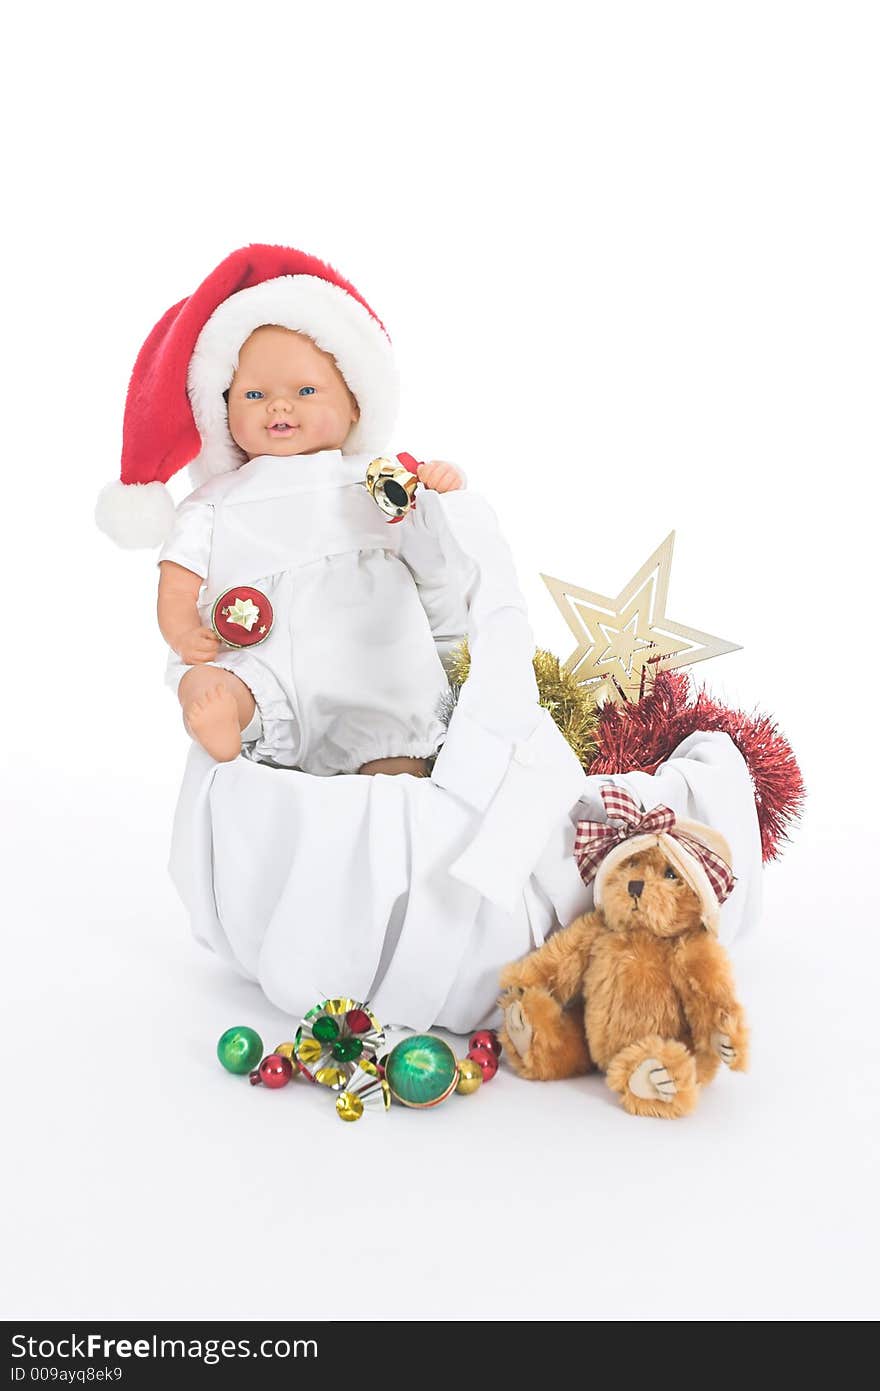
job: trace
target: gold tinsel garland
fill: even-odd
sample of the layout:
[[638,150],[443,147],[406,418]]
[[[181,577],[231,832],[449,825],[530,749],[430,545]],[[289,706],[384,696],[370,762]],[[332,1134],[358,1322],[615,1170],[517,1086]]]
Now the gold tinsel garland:
[[[546,649],[536,649],[533,663],[539,694],[539,703],[550,712],[555,722],[584,767],[589,766],[597,752],[598,707],[590,690],[580,685],[574,676],[561,668],[559,659]],[[470,655],[467,642],[463,642],[450,656],[447,667],[452,693],[445,713],[447,720],[451,717],[458,692],[466,680],[470,669]]]

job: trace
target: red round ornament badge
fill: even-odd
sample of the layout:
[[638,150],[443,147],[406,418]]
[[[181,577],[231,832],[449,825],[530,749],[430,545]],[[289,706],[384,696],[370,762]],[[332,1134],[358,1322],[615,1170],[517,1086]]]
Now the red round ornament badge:
[[211,624],[220,639],[229,646],[236,648],[250,647],[265,641],[271,631],[274,617],[271,603],[265,595],[253,587],[238,586],[224,592],[214,603],[211,616]]

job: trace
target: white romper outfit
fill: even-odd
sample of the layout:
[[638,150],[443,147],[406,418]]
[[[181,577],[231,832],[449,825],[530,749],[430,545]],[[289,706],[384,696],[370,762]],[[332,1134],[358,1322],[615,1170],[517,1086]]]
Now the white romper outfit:
[[[232,585],[253,586],[265,594],[274,608],[274,625],[264,642],[240,650],[223,648],[213,664],[234,672],[252,690],[259,718],[244,733],[246,757],[318,775],[354,773],[368,760],[398,756],[429,757],[435,754],[446,731],[437,710],[449,686],[438,650],[461,640],[466,631],[468,566],[450,564],[430,526],[431,496],[422,491],[413,512],[391,524],[363,486],[370,455],[343,455],[338,449],[294,457],[260,456],[196,489],[177,509],[174,528],[158,559],[179,563],[204,579],[197,607],[207,626],[215,600]],[[166,678],[176,688],[187,668],[172,652]]]

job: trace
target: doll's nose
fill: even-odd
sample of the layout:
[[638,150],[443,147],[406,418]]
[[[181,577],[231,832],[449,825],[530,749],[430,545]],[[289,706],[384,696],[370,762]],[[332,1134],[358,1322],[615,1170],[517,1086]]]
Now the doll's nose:
[[628,893],[633,897],[637,899],[640,897],[644,886],[644,881],[628,881]]

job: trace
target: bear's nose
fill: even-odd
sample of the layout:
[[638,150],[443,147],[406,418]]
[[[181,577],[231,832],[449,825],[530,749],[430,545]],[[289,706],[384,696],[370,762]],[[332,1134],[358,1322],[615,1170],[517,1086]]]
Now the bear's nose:
[[628,893],[633,897],[637,899],[640,897],[644,886],[644,881],[629,881],[628,886]]

